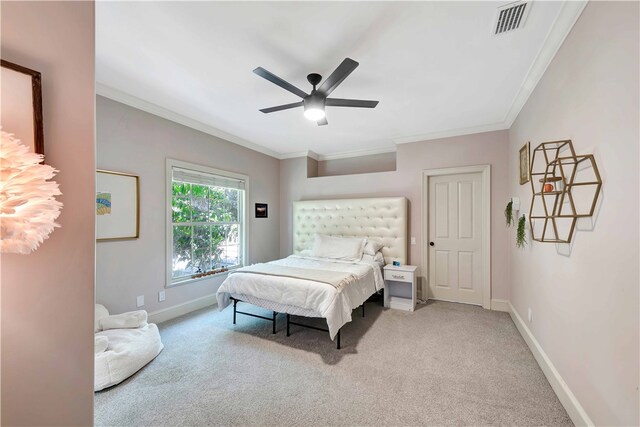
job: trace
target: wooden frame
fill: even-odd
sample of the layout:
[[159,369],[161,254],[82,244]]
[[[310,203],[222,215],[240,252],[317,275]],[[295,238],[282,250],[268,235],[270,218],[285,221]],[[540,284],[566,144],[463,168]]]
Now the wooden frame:
[[255,203],[255,218],[268,218],[268,204],[264,203]]
[[[100,242],[106,241],[134,239],[139,238],[140,218],[140,200],[139,177],[136,175],[125,173],[106,170],[96,170],[96,240]],[[133,189],[136,194],[127,194],[127,189],[121,188],[101,188],[101,175],[114,177],[125,178],[125,180],[121,180],[120,184],[123,184],[130,179],[134,181],[128,183],[129,190]],[[112,213],[111,201],[123,204],[125,211],[113,211],[113,217],[106,219],[101,218]],[[126,208],[135,209],[135,218],[129,218]],[[112,181],[110,186],[106,184],[109,187],[116,185],[116,181]],[[106,197],[98,197],[109,194],[108,201]],[[127,206],[127,203],[134,206]],[[104,191],[109,189],[111,192]],[[114,208],[118,209],[117,204]]]
[[520,185],[523,185],[530,181],[530,142],[527,142],[519,151],[519,181]]
[[[41,78],[40,72],[4,60],[0,60],[2,71],[3,89],[1,97],[3,124],[3,130],[13,134],[34,152],[44,155],[44,143]],[[23,75],[30,76],[30,84],[25,81]],[[30,97],[30,102],[24,99]],[[9,105],[13,108],[5,108]]]
[[483,240],[482,249],[483,253],[482,262],[482,281],[483,301],[482,306],[486,309],[491,309],[491,165],[483,165],[437,169],[423,170],[423,186],[422,193],[423,197],[422,210],[422,235],[423,239],[422,258],[422,270],[427,276],[422,282],[421,291],[423,300],[428,297],[428,280],[429,252],[427,245],[429,241],[429,229],[428,202],[429,178],[433,176],[472,173],[482,173],[482,231]]

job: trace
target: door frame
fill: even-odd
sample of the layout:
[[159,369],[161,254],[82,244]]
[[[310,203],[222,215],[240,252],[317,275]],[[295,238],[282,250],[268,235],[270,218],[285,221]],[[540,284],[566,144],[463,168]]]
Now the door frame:
[[433,169],[423,170],[422,183],[422,240],[423,244],[422,253],[422,265],[427,267],[423,269],[422,295],[423,299],[428,299],[429,295],[429,251],[427,247],[429,240],[429,178],[436,176],[472,173],[481,173],[482,179],[481,199],[482,225],[481,229],[482,237],[482,282],[483,301],[482,306],[486,309],[491,309],[491,164]]

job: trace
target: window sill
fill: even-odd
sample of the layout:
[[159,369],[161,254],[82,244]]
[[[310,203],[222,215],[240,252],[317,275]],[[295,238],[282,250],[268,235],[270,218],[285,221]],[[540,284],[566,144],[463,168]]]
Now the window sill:
[[165,284],[165,288],[171,288],[192,283],[215,278],[228,275],[230,272],[235,270],[241,267],[235,267],[237,268],[232,268],[226,271],[197,278],[191,278],[183,280],[176,282],[172,282],[166,285]]

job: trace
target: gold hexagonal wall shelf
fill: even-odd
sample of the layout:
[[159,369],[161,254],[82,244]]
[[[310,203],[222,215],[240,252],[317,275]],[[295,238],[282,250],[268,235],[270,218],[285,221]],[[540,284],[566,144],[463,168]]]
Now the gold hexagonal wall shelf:
[[595,160],[592,154],[582,155],[576,154],[571,140],[561,140],[542,143],[534,149],[530,166],[530,180],[533,193],[529,215],[530,226],[533,240],[552,243],[570,243],[574,234],[576,223],[578,218],[593,216],[602,185],[602,181]]

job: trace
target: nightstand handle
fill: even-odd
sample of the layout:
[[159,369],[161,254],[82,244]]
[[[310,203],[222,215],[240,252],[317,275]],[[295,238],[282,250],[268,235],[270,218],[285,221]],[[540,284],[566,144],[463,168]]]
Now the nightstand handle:
[[396,279],[404,279],[404,276],[398,275],[393,275],[392,273],[392,277]]

